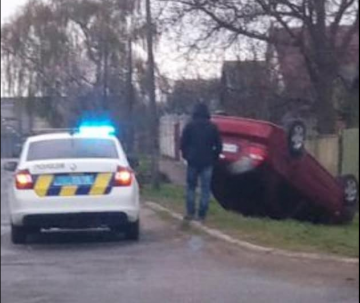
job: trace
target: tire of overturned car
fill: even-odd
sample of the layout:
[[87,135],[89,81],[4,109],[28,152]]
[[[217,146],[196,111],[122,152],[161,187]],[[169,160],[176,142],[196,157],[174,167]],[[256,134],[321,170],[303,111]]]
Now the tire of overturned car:
[[304,155],[306,147],[307,134],[307,130],[306,126],[302,121],[298,120],[289,124],[287,128],[288,137],[287,138],[288,142],[288,146],[290,154],[294,157],[300,157]]
[[344,200],[344,206],[343,211],[341,217],[341,222],[339,222],[343,224],[347,224],[352,223],[358,211],[359,197],[359,184],[355,176],[351,175],[345,175],[338,179],[342,187],[344,195],[343,202]]

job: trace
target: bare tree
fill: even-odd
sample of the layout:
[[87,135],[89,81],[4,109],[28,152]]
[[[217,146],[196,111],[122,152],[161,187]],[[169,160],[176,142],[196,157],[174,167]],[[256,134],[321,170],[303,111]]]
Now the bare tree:
[[[228,47],[244,37],[257,40],[272,45],[283,45],[298,48],[303,58],[307,73],[310,80],[315,97],[315,102],[314,106],[319,120],[319,131],[323,133],[329,133],[334,131],[336,118],[336,111],[333,103],[334,89],[334,83],[340,75],[341,58],[347,55],[354,39],[358,39],[359,15],[359,0],[257,0],[251,1],[239,0],[161,0],[172,4],[169,11],[172,15],[170,24],[175,25],[177,21],[182,20],[188,24],[196,25],[197,34],[189,35],[187,39],[195,38],[191,46],[203,47],[208,41],[220,41]],[[274,30],[281,30],[285,35],[274,35]]]
[[125,99],[126,88],[129,84],[128,75],[128,40],[129,32],[127,27],[128,19],[134,12],[138,1],[122,0],[75,0],[51,1],[32,0],[27,3],[14,19],[1,28],[2,75],[6,84],[6,94],[14,96],[26,96],[30,91],[32,96],[43,97],[50,97],[48,102],[36,110],[43,112],[54,124],[70,123],[86,110],[105,110],[122,108],[115,104]]
[[150,118],[151,122],[150,122],[152,145],[151,143],[152,163],[152,182],[154,188],[159,188],[159,160],[160,156],[159,151],[159,121],[156,97],[155,70],[154,45],[154,29],[152,17],[152,9],[150,0],[146,0],[146,15],[147,37],[148,59],[148,90],[150,101]]

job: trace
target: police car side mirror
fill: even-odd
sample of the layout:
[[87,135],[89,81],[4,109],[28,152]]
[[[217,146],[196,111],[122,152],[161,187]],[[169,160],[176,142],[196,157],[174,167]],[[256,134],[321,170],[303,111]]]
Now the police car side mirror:
[[15,172],[17,168],[18,164],[18,162],[14,161],[9,161],[11,162],[7,162],[3,165],[3,169],[8,172]]

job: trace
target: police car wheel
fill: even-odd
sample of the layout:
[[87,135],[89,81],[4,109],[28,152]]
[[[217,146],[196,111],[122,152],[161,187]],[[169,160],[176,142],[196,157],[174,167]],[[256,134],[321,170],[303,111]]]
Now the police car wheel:
[[304,123],[300,121],[294,121],[290,126],[288,130],[288,145],[290,154],[294,157],[300,157],[304,154],[307,136],[307,131],[306,127]]
[[11,239],[13,244],[18,245],[25,244],[27,240],[28,232],[26,228],[13,225],[11,227]]
[[138,221],[131,223],[128,224],[125,231],[125,236],[126,240],[133,241],[138,241],[140,238],[140,222],[138,219]]

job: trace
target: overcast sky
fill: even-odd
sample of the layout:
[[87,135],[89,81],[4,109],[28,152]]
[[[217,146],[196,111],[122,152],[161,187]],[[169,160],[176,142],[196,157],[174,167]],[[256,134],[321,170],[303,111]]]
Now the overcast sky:
[[1,23],[2,23],[10,16],[15,12],[18,7],[26,2],[26,0],[1,0]]
[[[189,65],[189,63],[181,58],[179,58],[179,54],[176,49],[175,45],[173,45],[174,41],[170,41],[166,38],[161,41],[159,48],[158,46],[157,60],[163,73],[167,76],[174,79],[180,78],[186,74],[191,77],[193,77],[198,73],[202,74],[203,77],[210,77],[214,76],[219,73],[219,62],[216,64],[208,64],[204,62],[201,62],[202,69],[194,62]],[[5,22],[8,18],[12,16],[21,5],[25,4],[29,0],[1,0],[1,23]],[[206,69],[204,69],[204,65],[209,67]]]

